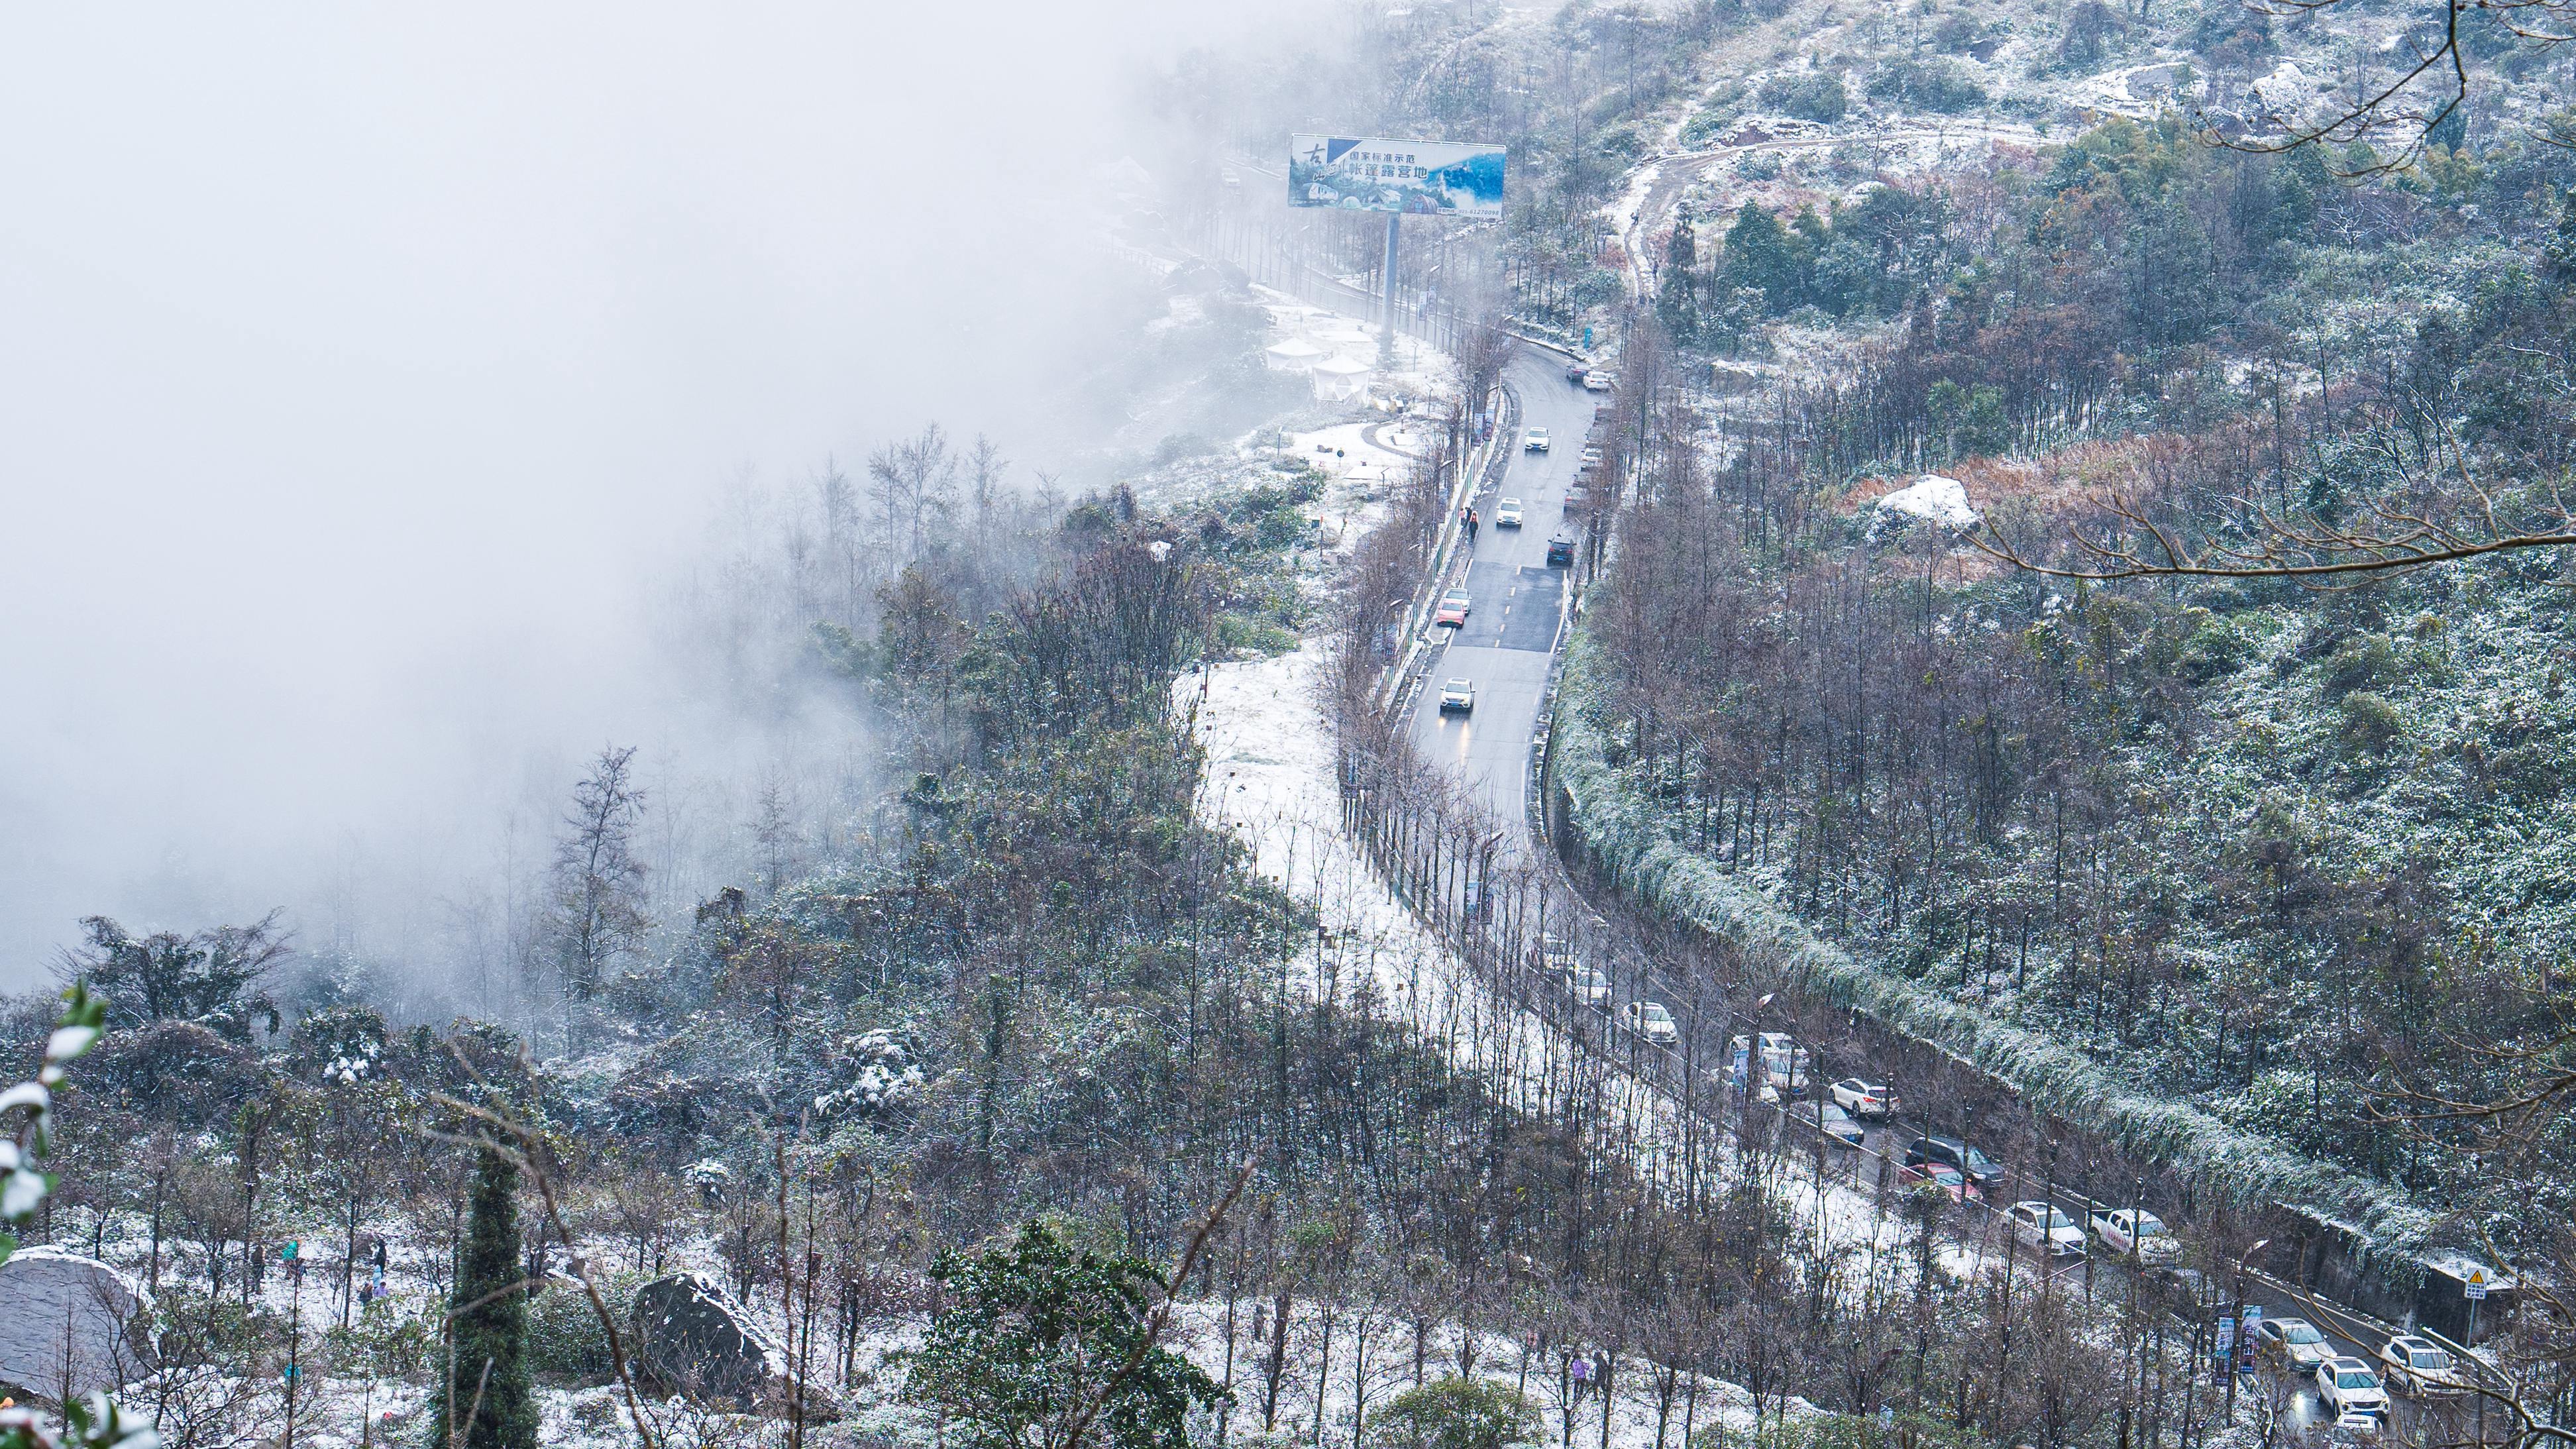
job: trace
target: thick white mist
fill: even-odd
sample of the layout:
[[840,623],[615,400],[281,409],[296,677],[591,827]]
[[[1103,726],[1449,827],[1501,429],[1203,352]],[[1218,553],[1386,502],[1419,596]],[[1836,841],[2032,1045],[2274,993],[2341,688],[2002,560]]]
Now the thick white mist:
[[612,739],[675,757],[734,749],[800,769],[790,737],[727,740],[724,710],[671,671],[639,620],[649,581],[683,565],[728,478],[792,479],[938,418],[958,432],[990,431],[1030,463],[1082,440],[1050,400],[1094,355],[1098,269],[1075,204],[1090,169],[1138,146],[1120,118],[1138,70],[1243,19],[1223,6],[1034,2],[997,5],[525,6],[29,9],[0,22],[0,580],[0,986],[30,983],[86,911],[187,928],[283,905],[361,948],[398,952],[409,906],[365,918],[356,898],[431,900],[489,860],[515,807],[528,850],[583,754]]

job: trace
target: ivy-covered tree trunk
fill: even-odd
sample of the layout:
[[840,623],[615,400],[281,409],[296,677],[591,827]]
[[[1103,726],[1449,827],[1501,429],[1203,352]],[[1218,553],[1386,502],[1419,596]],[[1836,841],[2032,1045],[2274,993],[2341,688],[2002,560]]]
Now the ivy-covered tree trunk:
[[536,1449],[540,1424],[525,1358],[527,1328],[517,1214],[518,1168],[508,1156],[487,1148],[480,1154],[466,1246],[453,1298],[448,1382],[435,1408],[433,1449]]

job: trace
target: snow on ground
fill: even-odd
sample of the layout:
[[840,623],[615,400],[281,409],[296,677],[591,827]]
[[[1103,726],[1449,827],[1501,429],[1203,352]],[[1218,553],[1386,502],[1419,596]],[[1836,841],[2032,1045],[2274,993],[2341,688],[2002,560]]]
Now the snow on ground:
[[[1315,1302],[1292,1305],[1288,1344],[1268,1435],[1273,1443],[1348,1442],[1365,1435],[1365,1419],[1415,1383],[1414,1327],[1364,1303],[1332,1302],[1330,1342]],[[1230,1435],[1256,1442],[1263,1440],[1265,1340],[1254,1339],[1256,1326],[1267,1331],[1267,1306],[1246,1295],[1231,1306],[1219,1299],[1177,1306],[1165,1342],[1234,1392]],[[916,1318],[878,1326],[864,1340],[842,1430],[873,1442],[931,1443],[938,1429],[932,1416],[901,1400],[902,1353],[918,1346],[924,1324]],[[1484,1331],[1475,1336],[1472,1376],[1513,1387],[1546,1423],[1546,1437],[1556,1437],[1570,1408],[1581,1434],[1598,1444],[1603,1410],[1598,1394],[1569,1401],[1567,1350],[1541,1351],[1533,1341]],[[1609,1414],[1609,1449],[1658,1449],[1656,1396],[1646,1375],[1614,1375]],[[1753,1400],[1739,1386],[1701,1377],[1692,1414],[1694,1431],[1716,1421],[1740,1431],[1753,1426]],[[1453,1321],[1429,1324],[1419,1371],[1426,1380],[1458,1373],[1467,1330]],[[1687,1381],[1676,1392],[1660,1443],[1679,1449]],[[1366,1356],[1359,1355],[1361,1327],[1366,1329]]]
[[[1416,1382],[1414,1326],[1356,1304],[1336,1304],[1337,1329],[1328,1356],[1317,1315],[1292,1311],[1289,1349],[1272,1432],[1275,1442],[1354,1442],[1366,1434],[1359,1405],[1374,1413]],[[1247,1439],[1260,1436],[1265,1387],[1252,1334],[1258,1306],[1248,1297],[1231,1309],[1221,1301],[1189,1305],[1174,1316],[1172,1344],[1237,1395],[1230,1428]],[[1601,1442],[1603,1407],[1599,1395],[1570,1396],[1569,1350],[1541,1351],[1533,1341],[1484,1331],[1475,1336],[1472,1375],[1514,1388],[1544,1421],[1542,1440],[1562,1436],[1570,1410],[1576,1432],[1594,1444]],[[1683,1381],[1658,1436],[1658,1405],[1650,1378],[1634,1372],[1614,1375],[1608,1411],[1608,1449],[1680,1449],[1688,1380]],[[1737,1386],[1700,1377],[1691,1414],[1693,1432],[1717,1421],[1738,1432],[1753,1427],[1754,1407],[1750,1395]],[[1466,1329],[1446,1321],[1432,1325],[1422,1344],[1421,1376],[1426,1380],[1458,1372]],[[1370,1347],[1364,1362],[1355,1352],[1365,1317]],[[1319,1402],[1316,1379],[1319,1364],[1331,1370]]]
[[[1446,353],[1419,338],[1398,331],[1389,346],[1382,318],[1362,318],[1302,301],[1285,292],[1256,284],[1251,291],[1272,322],[1264,352],[1274,365],[1302,371],[1336,358],[1366,365],[1371,371],[1352,377],[1357,393],[1348,399],[1362,404],[1392,405],[1413,399],[1443,398],[1453,393],[1454,366]],[[1319,381],[1319,387],[1333,386],[1329,381]]]
[[[1379,429],[1375,421],[1354,421],[1307,432],[1285,433],[1283,452],[1289,457],[1304,460],[1331,479],[1345,481],[1358,490],[1379,490],[1389,485],[1415,461],[1383,445],[1370,435]],[[1402,445],[1416,440],[1409,430],[1384,439]]]
[[[1366,1430],[1361,1407],[1371,1416],[1416,1382],[1414,1326],[1368,1304],[1330,1301],[1330,1341],[1315,1300],[1294,1303],[1270,1439],[1273,1444],[1349,1441]],[[927,1321],[911,1315],[881,1321],[862,1330],[848,1383],[836,1391],[844,1413],[839,1423],[807,1434],[817,1449],[840,1445],[927,1446],[942,1442],[936,1416],[904,1399],[905,1355],[919,1347]],[[314,1449],[354,1449],[363,1444],[417,1441],[431,1418],[430,1390],[394,1379],[314,1378],[299,1397],[295,1440]],[[1255,1327],[1267,1328],[1267,1306],[1246,1295],[1231,1306],[1221,1300],[1180,1304],[1165,1341],[1235,1392],[1231,1434],[1263,1442],[1266,1342],[1256,1345]],[[1655,1384],[1631,1362],[1627,1373],[1613,1374],[1608,1449],[1680,1449],[1685,1412],[1694,1431],[1717,1421],[1739,1432],[1753,1426],[1754,1405],[1745,1390],[1712,1378],[1678,1383],[1659,1437]],[[1540,1349],[1536,1340],[1480,1331],[1473,1344],[1473,1376],[1516,1388],[1545,1425],[1543,1439],[1561,1436],[1570,1410],[1577,1433],[1599,1444],[1604,1410],[1598,1393],[1570,1398],[1569,1348]],[[607,1449],[634,1444],[624,1393],[613,1383],[573,1389],[540,1387],[541,1443],[573,1449]],[[783,1444],[784,1423],[647,1398],[644,1411],[658,1438],[670,1446]],[[1440,1320],[1423,1336],[1420,1371],[1425,1380],[1457,1373],[1468,1329]],[[1809,1406],[1793,1399],[1789,1412],[1803,1415]],[[269,1417],[282,1426],[282,1402]]]
[[[1331,726],[1316,701],[1327,662],[1320,641],[1308,640],[1295,653],[1249,663],[1223,664],[1181,680],[1183,708],[1195,710],[1195,730],[1208,755],[1201,815],[1243,840],[1259,870],[1317,909],[1331,944],[1308,961],[1306,983],[1319,994],[1346,1001],[1365,983],[1381,1001],[1514,1108],[1544,1117],[1566,1109],[1575,1086],[1567,1055],[1542,1018],[1487,991],[1455,953],[1386,886],[1340,819]],[[1676,1161],[1681,1136],[1667,1106],[1630,1073],[1614,1072],[1594,1088],[1606,1098],[1582,1102],[1583,1111],[1611,1114],[1629,1131],[1649,1169]]]
[[[1341,822],[1331,725],[1317,701],[1327,662],[1320,641],[1308,640],[1295,654],[1225,665],[1182,678],[1182,700],[1207,756],[1202,816],[1243,839],[1258,869],[1317,909],[1334,945],[1308,962],[1310,989],[1342,999],[1367,980],[1386,1006],[1517,1109],[1544,1117],[1572,1105],[1605,1116],[1650,1181],[1675,1182],[1686,1169],[1692,1143],[1681,1105],[1646,1076],[1614,1068],[1576,1105],[1567,1046],[1543,1018],[1496,995],[1388,888]],[[1830,1165],[1820,1191],[1803,1158],[1784,1153],[1785,1195],[1817,1216],[1831,1245],[1885,1252],[1898,1246],[1903,1228],[1871,1176],[1856,1182]],[[1954,1272],[1971,1273],[2001,1247],[1985,1232],[1965,1243],[1944,1242],[1937,1253]],[[1720,1166],[1736,1160],[1729,1142],[1719,1149]],[[1859,1166],[1874,1174],[1876,1160],[1862,1157]]]
[[1606,218],[1623,237],[1638,225],[1640,214],[1662,172],[1660,162],[1648,162],[1632,172],[1621,195],[1604,213]]

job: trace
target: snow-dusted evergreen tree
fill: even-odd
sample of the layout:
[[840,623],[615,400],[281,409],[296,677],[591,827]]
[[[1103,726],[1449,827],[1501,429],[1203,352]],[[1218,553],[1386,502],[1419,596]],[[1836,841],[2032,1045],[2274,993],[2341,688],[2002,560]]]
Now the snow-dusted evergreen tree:
[[467,1239],[451,1304],[450,1344],[444,1384],[434,1408],[432,1443],[440,1449],[535,1449],[540,1428],[526,1359],[527,1303],[520,1260],[517,1197],[519,1173],[513,1158],[488,1146],[479,1153]]

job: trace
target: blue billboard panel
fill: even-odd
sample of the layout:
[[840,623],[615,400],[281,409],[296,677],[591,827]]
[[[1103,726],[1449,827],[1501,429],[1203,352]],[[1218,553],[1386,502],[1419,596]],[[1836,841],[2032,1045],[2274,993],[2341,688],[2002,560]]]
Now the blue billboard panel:
[[1303,135],[1292,137],[1289,170],[1289,205],[1469,217],[1500,217],[1502,210],[1506,162],[1504,148],[1487,144]]

